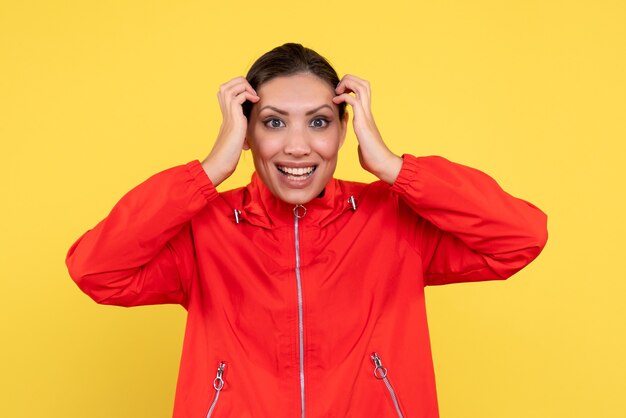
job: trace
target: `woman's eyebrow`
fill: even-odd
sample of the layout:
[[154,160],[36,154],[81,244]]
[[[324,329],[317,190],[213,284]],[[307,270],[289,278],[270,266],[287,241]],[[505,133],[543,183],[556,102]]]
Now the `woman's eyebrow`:
[[[262,107],[259,111],[259,113],[265,109],[270,109],[276,112],[284,115],[288,115],[289,114],[287,111],[279,109],[273,106],[269,105]],[[323,105],[309,111],[307,111],[305,115],[310,115],[317,112],[323,108],[327,108],[331,110],[332,111],[333,110],[331,106],[327,104],[323,104]]]

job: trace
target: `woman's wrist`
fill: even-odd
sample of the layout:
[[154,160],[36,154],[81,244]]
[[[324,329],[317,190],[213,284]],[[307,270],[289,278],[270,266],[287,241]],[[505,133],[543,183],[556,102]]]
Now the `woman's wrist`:
[[214,187],[216,187],[220,184],[227,178],[229,177],[229,174],[224,173],[223,170],[220,170],[218,165],[213,162],[208,155],[201,163],[202,167],[209,178]]
[[383,164],[373,173],[376,177],[390,185],[393,185],[401,170],[403,163],[402,157],[400,157],[390,152],[389,151],[389,156],[385,160]]

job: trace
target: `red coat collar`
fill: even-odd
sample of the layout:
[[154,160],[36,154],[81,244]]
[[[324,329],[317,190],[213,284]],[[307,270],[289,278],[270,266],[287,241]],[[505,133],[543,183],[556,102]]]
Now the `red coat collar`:
[[[244,188],[243,204],[240,218],[256,225],[269,228],[286,225],[294,225],[294,209],[295,205],[284,202],[273,195],[254,171],[250,183]],[[336,178],[331,179],[320,196],[303,205],[306,209],[306,215],[298,221],[303,224],[323,226],[331,221],[345,211],[351,209],[348,200],[349,196],[345,196],[340,183]]]

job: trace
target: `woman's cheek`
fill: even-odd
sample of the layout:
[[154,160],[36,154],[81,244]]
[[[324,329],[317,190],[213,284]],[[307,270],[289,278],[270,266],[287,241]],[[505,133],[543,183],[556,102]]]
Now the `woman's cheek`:
[[325,135],[320,139],[318,147],[320,151],[320,154],[323,154],[327,158],[333,158],[338,153],[339,149],[340,140],[339,136],[334,133],[330,133],[332,134]]

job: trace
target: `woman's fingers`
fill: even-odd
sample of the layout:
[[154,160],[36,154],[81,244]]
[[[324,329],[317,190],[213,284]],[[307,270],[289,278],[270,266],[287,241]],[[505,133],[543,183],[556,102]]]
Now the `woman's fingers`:
[[370,83],[366,80],[360,78],[346,73],[337,86],[336,89],[337,93],[346,89],[351,90],[364,96],[369,96],[371,90],[370,87]]
[[245,83],[239,83],[234,85],[226,87],[221,92],[222,96],[226,99],[235,97],[244,92],[250,93],[252,95],[257,96],[256,92],[249,84]]
[[342,78],[337,87],[339,89],[345,86],[350,87],[350,85],[355,86],[359,86],[365,90],[369,90],[369,86],[370,86],[368,81],[355,76],[350,74],[346,74]]
[[241,105],[245,100],[239,103],[239,100],[242,94],[247,98],[254,102],[258,101],[258,96],[256,92],[244,77],[237,77],[221,85],[218,94],[218,100],[222,109],[226,103],[233,100]]
[[244,77],[236,77],[221,85],[218,91],[217,96],[222,114],[222,122],[219,133],[211,151],[202,164],[208,176],[216,186],[233,173],[237,165],[242,151],[245,146],[245,138],[247,127],[247,120],[243,112],[242,104],[247,100],[256,103],[261,99],[252,87]]
[[335,104],[339,104],[343,102],[349,104],[352,108],[354,112],[354,118],[353,123],[355,123],[364,116],[364,113],[362,103],[354,96],[348,93],[342,93],[332,98],[332,100]]
[[[353,93],[363,110],[367,115],[371,115],[371,92],[369,82],[347,73],[341,80],[335,89],[335,92],[339,95]],[[354,108],[354,105],[348,101],[345,102],[350,103]]]
[[369,82],[347,73],[338,84],[335,90],[336,96],[332,99],[335,104],[345,103],[350,104],[354,112],[353,125],[358,143],[359,160],[363,168],[389,184],[393,184],[401,166],[401,158],[394,155],[386,146],[375,123],[371,110],[371,90]]
[[247,100],[248,100],[254,103],[258,102],[260,99],[256,92],[244,77],[237,77],[221,85],[218,94],[218,99],[223,116],[225,121],[238,120],[240,121],[241,129],[244,129],[243,125],[246,121],[243,112],[242,104]]
[[245,92],[240,93],[234,98],[234,102],[240,105],[241,105],[247,100],[248,100],[254,103],[258,102],[261,98],[257,95],[248,91],[243,91]]
[[220,86],[220,91],[230,90],[234,87],[239,89],[244,88],[248,90],[252,93],[256,94],[256,92],[248,82],[245,77],[240,76],[232,79],[225,83]]
[[341,94],[337,94],[339,95],[333,97],[332,100],[335,104],[339,104],[343,102],[345,102],[351,105],[351,106],[358,105],[359,105],[358,99],[355,97],[347,93],[343,93]]

